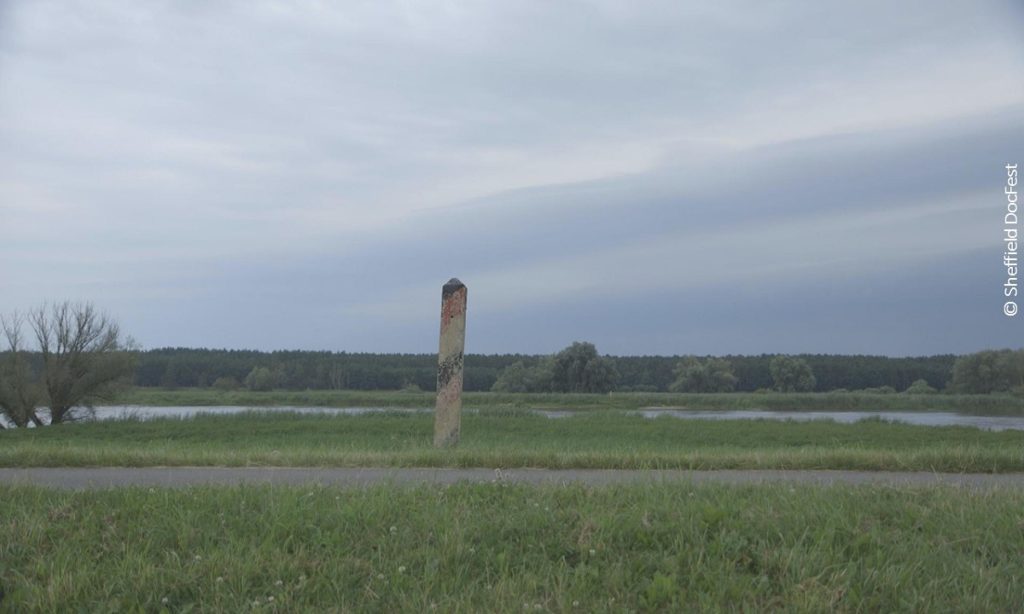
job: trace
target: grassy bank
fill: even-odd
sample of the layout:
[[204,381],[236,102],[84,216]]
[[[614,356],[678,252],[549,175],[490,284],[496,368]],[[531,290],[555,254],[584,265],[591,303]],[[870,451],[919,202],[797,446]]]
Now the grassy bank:
[[464,416],[462,443],[452,451],[432,448],[432,415],[392,413],[351,416],[257,412],[225,416],[201,415],[192,419],[131,420],[58,425],[44,428],[0,431],[0,466],[168,465],[417,466],[637,468],[687,468],[698,469],[753,468],[904,470],[971,472],[1024,471],[1024,431],[989,432],[967,427],[925,427],[871,420],[849,425],[820,420],[811,422],[680,420],[666,417],[652,420],[610,412],[594,412],[559,421],[521,412],[492,410]]
[[[632,409],[655,406],[708,410],[745,409],[794,410],[892,410],[949,411],[982,415],[1024,415],[1024,398],[1007,395],[920,395],[865,393],[748,393],[702,394],[648,393],[577,394],[542,394],[471,392],[464,395],[464,406],[481,408]],[[364,391],[331,391],[323,390],[254,392],[245,390],[227,391],[204,388],[162,389],[137,387],[125,391],[118,401],[127,404],[162,406],[201,406],[224,405],[247,406],[383,407],[433,407],[435,397],[433,392]]]
[[1019,573],[1024,540],[1020,528],[1024,494],[1013,491],[970,492],[942,489],[682,486],[639,486],[546,488],[499,485],[363,489],[236,487],[177,490],[129,489],[68,493],[24,487],[0,487],[0,582],[6,593],[0,612],[126,611],[315,611],[576,612],[701,610],[890,611],[1016,611],[1024,600],[1024,576]]

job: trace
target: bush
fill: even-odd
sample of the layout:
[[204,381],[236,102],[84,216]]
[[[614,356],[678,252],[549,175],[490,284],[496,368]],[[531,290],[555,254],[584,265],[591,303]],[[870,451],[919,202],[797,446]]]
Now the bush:
[[411,393],[417,393],[422,392],[421,387],[415,383],[407,379],[399,390],[400,392]]
[[491,389],[494,392],[512,393],[535,392],[551,392],[552,366],[551,359],[543,360],[539,365],[528,367],[522,361],[518,361],[505,368],[499,375]]
[[709,358],[702,361],[694,357],[685,357],[675,368],[676,379],[669,388],[672,392],[707,393],[732,392],[738,381],[729,362],[723,359]]
[[599,355],[594,344],[587,342],[575,342],[553,356],[550,362],[551,384],[552,391],[557,392],[584,393],[608,393],[613,389],[618,376],[611,358]]
[[952,387],[956,393],[985,394],[996,392],[1007,392],[1018,386],[1024,386],[1024,350],[1007,350],[989,350],[962,356],[955,361],[953,372]]
[[814,390],[816,386],[816,381],[811,368],[805,359],[790,356],[778,355],[771,360],[769,368],[774,384],[775,389],[780,392],[809,392]]
[[274,377],[271,371],[265,367],[254,367],[250,372],[245,379],[245,384],[248,389],[254,391],[269,391],[273,389],[274,385]]
[[227,391],[237,390],[240,386],[240,384],[236,378],[228,376],[230,377],[218,377],[213,384],[213,388],[220,390]]
[[935,394],[939,391],[930,385],[929,385],[927,381],[923,379],[917,379],[904,391],[907,394]]

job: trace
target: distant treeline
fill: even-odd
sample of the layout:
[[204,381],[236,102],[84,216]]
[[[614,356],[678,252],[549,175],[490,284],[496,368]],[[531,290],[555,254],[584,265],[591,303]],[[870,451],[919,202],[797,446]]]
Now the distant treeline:
[[[436,354],[387,354],[298,351],[261,352],[257,351],[163,348],[140,352],[134,379],[135,385],[149,387],[197,387],[242,385],[255,369],[269,376],[272,387],[293,390],[322,389],[393,390],[405,388],[434,389],[436,381]],[[806,361],[813,371],[817,391],[848,390],[889,387],[901,392],[917,380],[924,380],[935,389],[944,389],[952,377],[956,355],[901,358],[878,356],[812,355],[797,355]],[[683,356],[624,356],[611,358],[617,373],[614,389],[620,392],[666,392],[676,379],[675,370]],[[465,389],[469,391],[489,391],[504,369],[518,361],[529,367],[535,366],[548,357],[514,354],[492,355],[471,355],[466,356]],[[764,354],[756,356],[725,356],[737,379],[735,391],[749,391],[772,388],[774,382],[768,366],[775,355]]]

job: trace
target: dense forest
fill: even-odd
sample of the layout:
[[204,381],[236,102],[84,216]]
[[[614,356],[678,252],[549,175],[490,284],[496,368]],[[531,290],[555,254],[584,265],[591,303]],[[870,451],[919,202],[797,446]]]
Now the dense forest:
[[[266,369],[273,388],[294,389],[344,389],[391,390],[416,387],[425,390],[434,390],[437,356],[432,354],[380,354],[343,352],[215,350],[180,348],[163,348],[140,352],[134,378],[135,385],[150,387],[197,387],[242,385],[255,369]],[[900,392],[920,378],[941,391],[951,379],[956,355],[900,358],[877,356],[799,355],[811,366],[816,381],[815,389],[821,391],[890,387]],[[617,374],[614,389],[619,392],[638,391],[667,391],[676,379],[675,370],[683,356],[622,356],[610,358]],[[528,367],[537,365],[549,357],[538,355],[470,355],[465,360],[465,389],[471,391],[490,390],[506,367],[519,361]],[[735,391],[751,391],[773,387],[773,380],[769,366],[774,355],[724,356],[736,377]]]

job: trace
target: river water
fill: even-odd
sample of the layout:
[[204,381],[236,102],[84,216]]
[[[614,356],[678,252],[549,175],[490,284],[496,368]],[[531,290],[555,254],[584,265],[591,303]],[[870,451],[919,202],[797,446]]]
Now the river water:
[[[665,416],[678,419],[733,420],[791,420],[795,421],[830,420],[840,423],[853,423],[867,419],[879,419],[916,425],[935,426],[966,426],[995,431],[1011,429],[1024,431],[1024,416],[981,416],[948,412],[878,411],[778,411],[756,410],[725,410],[707,411],[652,407],[624,413],[650,418]],[[411,409],[372,407],[333,408],[284,406],[274,407],[224,406],[185,406],[163,407],[124,405],[96,407],[96,419],[103,420],[133,418],[142,420],[156,418],[183,418],[201,414],[227,415],[250,411],[287,412],[340,415],[359,415],[384,412],[399,413],[432,413],[432,408]],[[534,414],[553,419],[563,419],[586,413],[582,411],[562,410],[529,410]]]

